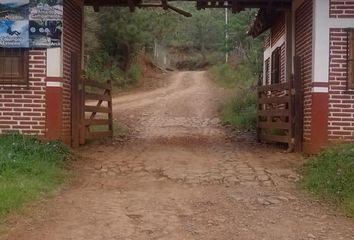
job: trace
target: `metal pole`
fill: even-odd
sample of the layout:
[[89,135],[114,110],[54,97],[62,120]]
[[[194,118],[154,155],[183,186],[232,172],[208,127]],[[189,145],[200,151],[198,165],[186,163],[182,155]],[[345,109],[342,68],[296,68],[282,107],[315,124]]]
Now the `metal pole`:
[[225,51],[226,49],[225,56],[225,63],[228,63],[229,54],[228,51],[228,36],[229,38],[228,33],[228,10],[229,9],[225,8]]

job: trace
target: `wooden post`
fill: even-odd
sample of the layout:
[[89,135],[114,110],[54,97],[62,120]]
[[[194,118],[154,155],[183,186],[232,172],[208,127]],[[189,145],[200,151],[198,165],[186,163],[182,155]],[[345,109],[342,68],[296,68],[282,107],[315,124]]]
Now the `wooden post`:
[[[261,128],[259,127],[260,121],[260,115],[259,113],[262,108],[263,108],[263,104],[262,106],[258,101],[261,97],[261,93],[258,91],[258,87],[260,87],[261,86],[263,81],[260,81],[259,79],[258,83],[257,92],[256,90],[257,97],[257,120],[256,133],[257,141],[260,142],[261,142]],[[261,105],[262,107],[260,107]]]
[[294,58],[294,83],[295,95],[294,102],[295,110],[294,108],[295,113],[294,124],[294,143],[295,151],[300,153],[303,149],[303,123],[304,119],[303,92],[303,88],[302,84],[301,61],[300,57],[296,56]]
[[86,144],[85,143],[85,135],[86,131],[85,124],[85,113],[84,108],[86,100],[85,97],[85,78],[84,74],[82,74],[79,76],[80,80],[80,119],[80,145]]
[[80,143],[80,137],[79,139],[80,133],[80,107],[81,101],[80,103],[79,84],[79,75],[78,54],[73,52],[71,54],[71,131],[72,147],[75,148],[79,147]]
[[[112,87],[109,90],[110,101],[109,99],[108,103],[108,107],[110,110],[109,114],[108,112],[109,127],[109,131],[111,134],[110,138],[112,141],[113,137],[113,118],[112,101]],[[112,86],[112,82],[111,80],[110,80],[106,82]]]
[[289,132],[288,131],[289,137],[288,135],[289,139],[288,152],[293,152],[295,149],[295,132],[295,95],[294,82],[294,78],[295,77],[291,76],[288,81],[290,82],[288,93],[289,97],[289,101],[288,105],[289,115],[288,121],[290,125]]

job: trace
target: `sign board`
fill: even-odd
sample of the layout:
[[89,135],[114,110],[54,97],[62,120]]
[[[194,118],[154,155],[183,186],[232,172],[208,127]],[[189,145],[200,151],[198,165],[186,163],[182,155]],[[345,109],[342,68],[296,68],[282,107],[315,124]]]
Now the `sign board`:
[[62,24],[63,12],[63,0],[0,0],[0,47],[7,48],[52,48],[61,47]]
[[43,1],[37,0],[31,0],[31,3],[29,9],[29,20],[44,21],[61,21],[63,16],[63,0],[47,0]]
[[62,26],[62,22],[60,21],[30,21],[29,30],[29,45],[34,48],[48,48],[61,47]]
[[1,20],[0,23],[0,45],[1,47],[10,48],[28,48],[29,46],[29,40],[28,21],[24,20],[19,21],[7,20]]
[[5,20],[15,20],[13,21],[22,20],[26,20],[28,19],[29,9],[29,0],[0,0],[0,19]]

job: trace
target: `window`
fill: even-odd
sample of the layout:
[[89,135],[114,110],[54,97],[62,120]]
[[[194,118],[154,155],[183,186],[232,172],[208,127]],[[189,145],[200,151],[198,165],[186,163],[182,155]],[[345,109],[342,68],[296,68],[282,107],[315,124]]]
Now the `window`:
[[348,70],[348,88],[353,89],[354,89],[354,29],[350,29],[348,32]]
[[271,61],[271,84],[276,84],[280,83],[280,68],[281,48],[279,47],[272,52]]
[[270,71],[270,58],[268,58],[267,60],[266,58],[265,65],[265,85],[267,85],[271,84],[269,80],[270,80],[270,75],[269,77]]
[[14,48],[0,48],[0,85],[28,85],[28,62],[29,58],[28,53],[28,49]]

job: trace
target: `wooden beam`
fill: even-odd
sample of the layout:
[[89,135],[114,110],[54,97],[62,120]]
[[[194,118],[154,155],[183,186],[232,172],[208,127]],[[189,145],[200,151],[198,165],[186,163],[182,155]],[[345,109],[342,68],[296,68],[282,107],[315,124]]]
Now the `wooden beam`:
[[245,9],[238,4],[236,0],[232,0],[231,3],[232,13],[237,13]]
[[168,10],[169,6],[168,8],[167,0],[162,0],[161,3],[162,3],[162,7],[164,10]]
[[135,4],[133,0],[127,0],[130,12],[135,12]]
[[94,12],[99,12],[99,5],[93,5]]

